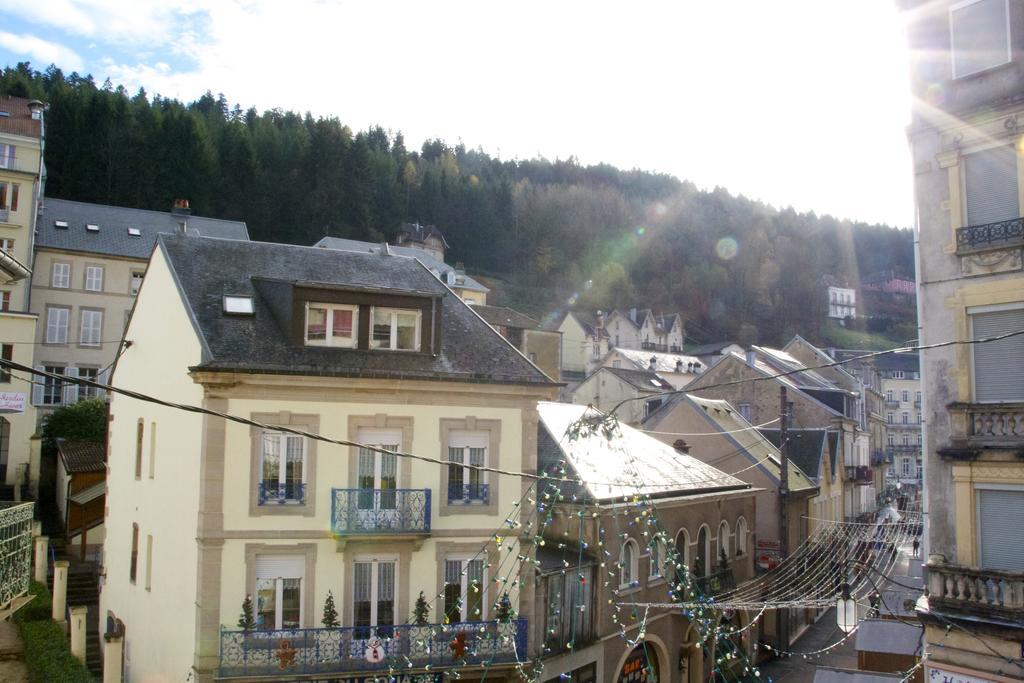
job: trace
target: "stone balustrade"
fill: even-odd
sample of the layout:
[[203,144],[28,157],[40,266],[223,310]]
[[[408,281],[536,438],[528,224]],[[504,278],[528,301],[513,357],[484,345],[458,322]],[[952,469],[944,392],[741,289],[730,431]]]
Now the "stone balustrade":
[[932,556],[927,563],[929,602],[932,608],[942,611],[956,610],[983,615],[999,616],[1018,620],[1024,617],[1024,572],[1014,572],[961,566],[945,563],[940,556]]
[[953,403],[949,407],[954,439],[965,439],[970,445],[982,445],[1014,447],[1024,446],[1024,403],[981,404],[977,403]]

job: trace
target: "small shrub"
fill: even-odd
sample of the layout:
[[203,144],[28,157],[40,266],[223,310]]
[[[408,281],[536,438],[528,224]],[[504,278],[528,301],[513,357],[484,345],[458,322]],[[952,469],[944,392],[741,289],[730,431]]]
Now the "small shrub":
[[43,584],[32,582],[29,592],[36,597],[14,615],[14,620],[17,624],[24,647],[23,657],[31,683],[93,683],[94,679],[82,663],[70,654],[69,644],[62,627],[51,619],[52,599],[47,587]]
[[15,613],[14,617],[14,621],[19,624],[33,621],[50,620],[52,615],[52,598],[45,584],[32,581],[28,593],[35,597],[25,606]]

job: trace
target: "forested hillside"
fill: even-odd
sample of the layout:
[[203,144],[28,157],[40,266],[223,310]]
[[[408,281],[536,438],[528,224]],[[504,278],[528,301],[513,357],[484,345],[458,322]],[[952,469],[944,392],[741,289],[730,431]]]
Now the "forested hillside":
[[294,112],[245,110],[209,93],[190,103],[136,93],[51,67],[40,73],[21,63],[0,72],[0,92],[47,101],[47,196],[168,211],[174,198],[189,198],[196,214],[245,220],[254,239],[309,244],[326,235],[372,240],[388,239],[403,220],[437,224],[451,244],[449,262],[460,261],[495,285],[492,302],[509,304],[536,316],[569,306],[587,309],[640,305],[687,314],[690,337],[699,342],[729,337],[775,344],[796,331],[821,342],[825,275],[855,283],[861,275],[891,269],[906,276],[914,274],[911,232],[777,209],[718,189],[707,193],[671,176],[602,165],[582,166],[574,160],[501,160],[482,150],[432,139],[410,150],[400,133],[376,128],[354,132],[338,118],[316,118]]

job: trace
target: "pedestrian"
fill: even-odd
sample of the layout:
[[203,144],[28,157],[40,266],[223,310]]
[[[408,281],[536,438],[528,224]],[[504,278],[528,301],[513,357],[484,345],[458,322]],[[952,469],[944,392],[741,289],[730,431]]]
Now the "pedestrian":
[[920,543],[918,539],[914,538],[912,545],[912,553],[913,551],[912,557],[917,558],[919,555],[919,551]]

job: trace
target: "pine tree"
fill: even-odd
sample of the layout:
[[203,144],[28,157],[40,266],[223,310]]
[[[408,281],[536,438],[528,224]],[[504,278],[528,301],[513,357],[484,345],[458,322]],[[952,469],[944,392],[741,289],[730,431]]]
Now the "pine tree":
[[421,591],[416,601],[414,608],[414,624],[422,626],[429,623],[429,617],[430,607],[427,602],[422,591]]
[[510,623],[516,616],[507,592],[502,595],[499,601],[496,612],[496,620],[500,623]]
[[241,614],[238,621],[238,627],[239,627],[246,631],[253,630],[256,628],[256,623],[253,611],[253,605],[251,595],[247,595],[243,602]]
[[329,591],[323,609],[322,623],[325,628],[336,628],[340,626],[340,623],[338,619],[338,614],[336,609],[332,591]]

